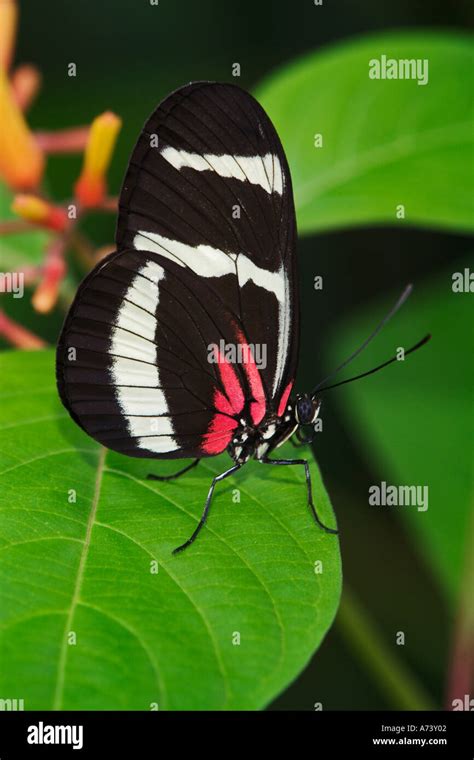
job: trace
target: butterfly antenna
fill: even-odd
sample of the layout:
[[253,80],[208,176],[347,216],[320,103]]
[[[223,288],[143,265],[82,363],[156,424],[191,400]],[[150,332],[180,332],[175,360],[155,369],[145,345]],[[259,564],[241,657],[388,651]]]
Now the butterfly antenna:
[[362,344],[359,348],[352,353],[348,358],[333,371],[313,389],[310,395],[313,396],[330,380],[337,374],[354,360],[379,333],[382,329],[403,305],[411,293],[413,288],[413,284],[408,284],[403,291],[397,301],[388,313],[384,317],[374,330]]
[[[358,375],[329,386],[325,386],[319,389],[319,393],[354,381],[375,373],[399,359],[395,356],[370,370]],[[406,351],[404,353],[405,356],[419,349],[431,339],[431,334],[428,334],[416,344]]]

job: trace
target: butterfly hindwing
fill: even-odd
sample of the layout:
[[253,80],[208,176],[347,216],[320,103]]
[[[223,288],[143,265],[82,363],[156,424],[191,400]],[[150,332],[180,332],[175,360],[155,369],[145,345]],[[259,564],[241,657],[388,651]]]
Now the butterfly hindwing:
[[64,326],[58,347],[57,374],[61,398],[76,421],[93,437],[108,447],[133,456],[179,457],[212,455],[225,449],[237,424],[232,416],[244,410],[245,377],[239,374],[240,366],[228,367],[209,360],[209,347],[235,339],[232,317],[204,282],[197,287],[190,273],[177,272],[177,265],[155,254],[130,250],[113,254],[98,266],[81,285]]

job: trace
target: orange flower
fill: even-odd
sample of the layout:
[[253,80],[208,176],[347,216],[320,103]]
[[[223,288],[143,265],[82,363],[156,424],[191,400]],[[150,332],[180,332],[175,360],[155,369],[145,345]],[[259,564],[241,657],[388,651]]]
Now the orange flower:
[[16,189],[35,189],[39,184],[43,175],[44,165],[44,158],[42,153],[27,125],[19,107],[13,96],[10,84],[4,70],[0,69],[0,109],[2,124],[0,132],[0,176],[11,186]]
[[29,64],[24,64],[19,66],[12,72],[11,79],[12,94],[17,104],[23,113],[27,110],[36,96],[41,86],[41,74],[37,68]]
[[17,21],[18,15],[16,2],[13,0],[0,0],[0,68],[6,71],[9,68],[13,54],[16,32]]
[[66,265],[63,258],[59,255],[52,255],[46,263],[42,279],[34,293],[32,299],[32,305],[36,311],[44,314],[50,312],[55,305],[58,299],[60,286],[66,273]]
[[105,112],[94,120],[91,127],[85,152],[83,168],[80,176],[75,186],[75,195],[84,208],[98,206],[104,200],[106,193],[106,180],[105,176],[110,163],[113,151],[121,125],[121,119],[112,112]]
[[60,232],[64,231],[68,224],[68,219],[67,214],[64,208],[52,204],[36,196],[30,195],[17,195],[12,204],[12,211],[16,213],[24,219],[40,226]]

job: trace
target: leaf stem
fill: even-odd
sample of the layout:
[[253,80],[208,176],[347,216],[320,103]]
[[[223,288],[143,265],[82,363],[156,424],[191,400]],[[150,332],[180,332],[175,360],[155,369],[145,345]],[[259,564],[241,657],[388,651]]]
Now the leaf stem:
[[379,687],[392,702],[394,709],[405,710],[436,710],[431,698],[417,681],[407,667],[388,645],[352,592],[345,587],[337,619],[339,629],[346,641],[371,672]]

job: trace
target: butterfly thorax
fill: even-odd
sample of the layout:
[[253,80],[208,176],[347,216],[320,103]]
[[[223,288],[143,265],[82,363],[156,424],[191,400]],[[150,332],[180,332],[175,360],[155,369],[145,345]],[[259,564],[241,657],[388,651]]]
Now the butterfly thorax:
[[267,415],[257,427],[242,419],[227,450],[232,459],[238,464],[243,464],[251,458],[261,460],[267,457],[269,453],[283,444],[303,425],[310,425],[314,423],[319,414],[321,404],[320,400],[306,395],[297,395],[295,400],[290,400],[282,416],[278,416],[274,413]]
[[279,417],[275,414],[268,414],[257,427],[242,420],[240,425],[236,430],[232,440],[227,450],[232,459],[240,465],[252,458],[260,460],[266,457],[271,451],[284,443],[294,433],[298,426],[295,414],[295,408],[293,404],[289,403],[283,416]]

